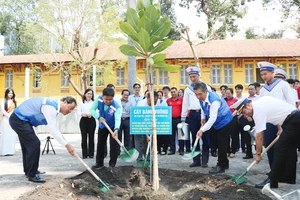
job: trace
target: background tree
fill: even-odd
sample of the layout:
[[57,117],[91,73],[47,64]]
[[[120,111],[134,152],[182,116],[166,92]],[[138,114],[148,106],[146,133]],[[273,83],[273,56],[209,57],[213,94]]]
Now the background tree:
[[161,6],[161,16],[167,16],[170,18],[171,24],[171,29],[169,35],[168,33],[168,38],[172,39],[173,40],[181,40],[181,34],[184,33],[184,25],[181,23],[177,22],[177,17],[175,13],[175,9],[174,8],[175,2],[171,0],[159,0],[159,2]]
[[239,0],[181,0],[180,6],[184,7],[189,9],[191,6],[195,7],[197,11],[197,15],[201,17],[205,15],[207,22],[207,30],[206,34],[201,31],[198,32],[198,38],[205,39],[210,36],[214,33],[217,39],[225,39],[228,34],[233,35],[238,32],[238,26],[236,20],[243,17],[246,13],[246,9]]
[[[101,1],[93,0],[55,0],[51,1],[45,0],[39,0],[37,10],[36,10],[39,17],[39,22],[41,26],[51,33],[57,38],[61,48],[61,53],[68,53],[73,58],[72,62],[67,64],[58,62],[48,65],[53,70],[61,70],[68,79],[70,83],[77,93],[82,96],[87,87],[88,81],[90,74],[91,68],[95,65],[102,70],[107,70],[108,66],[112,67],[111,63],[104,67],[104,66],[100,64],[107,63],[102,61],[97,58],[97,52],[101,51],[100,46],[106,42],[115,42],[121,39],[116,35],[119,31],[118,23],[120,20],[118,13],[122,4],[122,0],[105,0]],[[75,69],[80,71],[80,85],[78,85],[73,81],[71,73]],[[91,46],[88,49],[87,46]]]
[[0,0],[0,32],[5,38],[5,45],[6,49],[4,50],[5,55],[14,55],[31,54],[36,53],[35,45],[35,36],[31,35],[29,30],[32,25],[36,23],[37,19],[34,13],[35,9],[36,0],[24,0],[20,1],[16,0],[8,1],[4,0]]
[[256,34],[253,27],[249,27],[251,28],[246,29],[245,34],[246,39],[280,39],[284,36],[283,35],[284,30],[278,30],[271,33],[266,33],[265,30],[266,32],[265,28],[261,34]]

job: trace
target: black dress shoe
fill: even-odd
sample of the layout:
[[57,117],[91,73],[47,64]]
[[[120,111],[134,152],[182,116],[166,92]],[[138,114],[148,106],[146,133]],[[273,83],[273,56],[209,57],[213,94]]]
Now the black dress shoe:
[[201,166],[201,163],[192,163],[192,164],[188,166],[190,167],[197,167]]
[[216,167],[209,171],[210,174],[219,173],[224,173],[225,172],[225,168],[223,168],[217,165]]
[[28,180],[36,183],[45,183],[46,181],[37,174],[33,177],[28,177]]
[[192,151],[189,149],[187,149],[186,152],[189,153]]
[[91,159],[95,157],[93,156],[89,156],[90,159],[91,157]]
[[278,182],[276,181],[272,181],[271,179],[270,184],[270,188],[278,188]]
[[98,169],[104,166],[105,165],[97,163],[91,167],[94,169]]
[[254,157],[252,156],[247,155],[242,158],[244,159],[252,159]]
[[[38,175],[42,174],[46,174],[46,172],[42,172],[38,170],[37,170],[36,174],[40,174]],[[28,178],[28,174],[26,172],[25,174],[26,178]]]
[[184,155],[184,152],[183,151],[179,151],[179,155]]
[[83,156],[82,159],[87,159],[87,156]]
[[176,152],[172,151],[167,154],[169,155],[174,155],[175,153]]
[[262,189],[267,183],[271,183],[270,182],[269,176],[268,178],[264,180],[264,181],[260,183],[255,185],[255,189],[256,188]]
[[207,168],[208,167],[207,163],[202,163],[201,167],[202,165],[202,168]]

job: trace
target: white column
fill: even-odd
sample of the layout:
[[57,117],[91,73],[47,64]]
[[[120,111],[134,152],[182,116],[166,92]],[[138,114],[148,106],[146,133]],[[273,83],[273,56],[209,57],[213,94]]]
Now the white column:
[[25,68],[25,100],[29,99],[29,92],[30,78],[30,68]]

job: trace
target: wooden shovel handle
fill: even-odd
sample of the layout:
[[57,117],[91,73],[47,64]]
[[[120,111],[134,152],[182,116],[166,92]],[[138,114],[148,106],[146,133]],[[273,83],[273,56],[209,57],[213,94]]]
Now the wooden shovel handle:
[[[112,135],[113,135],[113,131],[111,129],[107,124],[105,121],[103,122],[102,122]],[[119,137],[113,137],[122,148],[123,145],[118,138]]]
[[[277,136],[263,151],[261,155],[262,156],[276,143],[279,138],[279,136]],[[247,169],[248,172],[256,163],[256,161],[253,161]]]
[[83,160],[82,160],[75,152],[74,155],[85,167],[99,182],[99,180],[100,179],[96,174]]

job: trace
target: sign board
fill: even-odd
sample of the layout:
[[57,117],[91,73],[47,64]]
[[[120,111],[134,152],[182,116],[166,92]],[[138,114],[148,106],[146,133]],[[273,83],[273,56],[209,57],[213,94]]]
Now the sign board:
[[[152,134],[152,110],[150,106],[142,106],[140,107],[131,107],[130,112],[130,134],[133,135],[139,135]],[[157,135],[171,135],[172,133],[172,111],[171,107],[167,106],[157,106],[156,108],[155,106],[156,118],[156,125]]]

